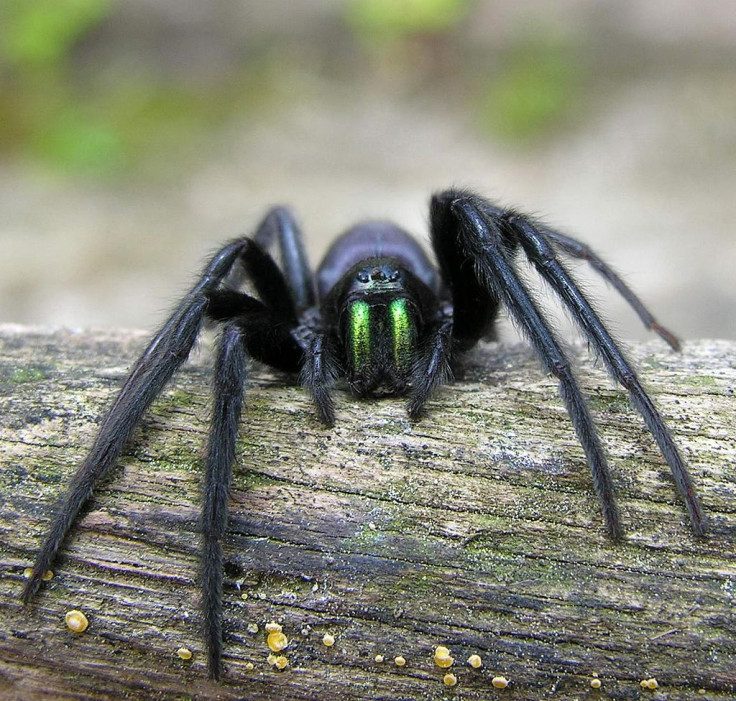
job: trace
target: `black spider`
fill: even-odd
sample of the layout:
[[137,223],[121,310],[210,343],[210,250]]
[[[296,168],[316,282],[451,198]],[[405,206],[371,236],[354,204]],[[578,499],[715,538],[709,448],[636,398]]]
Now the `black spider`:
[[[704,517],[682,457],[660,415],[619,348],[580,289],[560,261],[560,254],[586,260],[627,300],[645,324],[678,350],[679,341],[658,323],[624,282],[585,245],[514,211],[498,207],[472,192],[449,190],[432,197],[430,215],[431,239],[439,270],[432,265],[418,244],[398,227],[385,221],[357,224],[334,243],[314,275],[307,264],[298,226],[287,209],[275,208],[264,219],[253,238],[241,237],[223,247],[210,261],[202,275],[140,357],[105,418],[90,453],[75,474],[49,530],[22,596],[27,603],[37,591],[66,535],[99,479],[113,465],[142,415],[189,354],[206,320],[221,325],[215,369],[213,414],[209,434],[203,492],[201,574],[202,606],[210,676],[219,678],[222,666],[222,538],[226,530],[228,493],[249,357],[283,371],[299,372],[325,425],[334,424],[333,385],[342,376],[357,396],[380,392],[407,395],[409,417],[418,418],[433,388],[447,380],[458,355],[483,339],[494,339],[494,325],[502,305],[533,346],[547,371],[557,377],[562,397],[590,465],[607,532],[614,540],[623,534],[607,463],[592,416],[560,343],[516,268],[519,249],[555,291],[613,376],[626,390],[657,442],[685,502],[695,535],[704,534]],[[238,290],[244,274],[257,296]],[[267,250],[277,244],[281,267]]]

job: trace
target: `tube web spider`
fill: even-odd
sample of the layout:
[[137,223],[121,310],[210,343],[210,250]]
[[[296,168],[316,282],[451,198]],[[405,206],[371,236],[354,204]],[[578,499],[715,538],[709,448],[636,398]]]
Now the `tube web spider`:
[[[214,375],[214,405],[206,451],[201,523],[201,567],[202,611],[210,677],[219,678],[222,672],[223,539],[227,522],[227,498],[250,358],[279,370],[297,374],[310,392],[321,420],[328,426],[334,423],[333,385],[342,377],[356,396],[381,392],[408,396],[408,416],[417,420],[434,388],[448,380],[457,357],[483,339],[494,339],[494,325],[503,307],[531,344],[546,371],[558,378],[560,394],[587,457],[608,535],[617,540],[623,533],[607,461],[589,408],[558,338],[518,270],[520,257],[533,266],[557,295],[615,380],[625,388],[669,465],[696,535],[703,536],[705,519],[686,465],[665,423],[626,358],[560,259],[568,257],[586,260],[624,297],[646,326],[657,333],[675,350],[680,342],[656,320],[620,278],[585,245],[518,212],[499,207],[470,191],[446,190],[430,199],[430,235],[438,267],[433,265],[415,240],[395,225],[382,221],[361,223],[348,230],[331,247],[314,273],[307,262],[299,229],[288,209],[273,208],[252,237],[240,237],[221,248],[142,354],[104,418],[90,453],[76,472],[52,522],[22,595],[26,604],[34,596],[80,510],[103,475],[113,465],[145,411],[188,356],[206,321],[220,326]],[[277,247],[280,266],[268,250]],[[242,291],[246,280],[255,294]]]

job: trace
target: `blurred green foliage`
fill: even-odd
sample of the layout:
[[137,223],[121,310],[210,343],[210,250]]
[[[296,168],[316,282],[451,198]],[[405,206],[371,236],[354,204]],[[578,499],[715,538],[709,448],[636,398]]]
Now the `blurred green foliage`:
[[509,142],[524,142],[531,141],[566,123],[580,110],[584,95],[582,89],[585,78],[585,64],[580,59],[576,50],[567,42],[553,40],[547,37],[519,38],[492,77],[479,90],[478,118],[481,130],[496,138]]
[[60,70],[68,58],[72,47],[90,29],[96,26],[108,15],[111,4],[110,0],[2,0],[2,27],[0,31],[0,43],[3,60],[23,72],[35,70]]
[[[250,52],[242,63],[225,63],[221,72],[202,81],[186,80],[186,69],[177,74],[158,70],[155,56],[129,62],[119,26],[114,43],[102,45],[106,23],[115,27],[118,0],[0,0],[0,151],[31,157],[67,174],[115,178],[134,169],[136,176],[171,171],[172,158],[186,154],[208,134],[216,133],[235,113],[241,118],[282,99],[293,102],[305,65],[291,53],[270,42],[264,50]],[[349,0],[337,11],[369,59],[352,65],[364,76],[377,69],[384,78],[401,74],[404,84],[416,89],[441,90],[445,58],[452,60],[452,84],[470,89],[467,110],[474,110],[482,132],[512,142],[525,142],[562,123],[578,110],[582,70],[568,44],[549,40],[544,33],[517,37],[501,49],[473,54],[456,38],[458,26],[467,18],[475,0]],[[341,48],[324,42],[327,60],[339,60]],[[319,71],[324,57],[316,53],[314,70]]]
[[346,7],[345,12],[346,19],[356,33],[368,42],[399,40],[413,34],[442,32],[450,29],[463,19],[471,4],[471,0],[351,0]]
[[5,150],[19,149],[27,151],[69,169],[95,173],[108,170],[121,162],[122,154],[115,134],[85,101],[74,86],[71,76],[73,52],[78,43],[108,17],[113,3],[108,0],[3,0],[0,10],[0,68],[5,85],[0,96],[0,146]]
[[135,71],[119,73],[91,65],[87,57],[79,58],[86,39],[99,32],[116,8],[113,0],[0,0],[0,74],[4,83],[0,95],[0,150],[33,158],[65,173],[96,177],[117,177],[133,168],[140,175],[142,166],[149,166],[149,173],[170,169],[171,158],[185,151],[195,135],[216,127],[236,110],[244,111],[274,73],[273,65],[256,65],[246,76],[229,73],[221,80],[204,84],[161,78],[141,62]]

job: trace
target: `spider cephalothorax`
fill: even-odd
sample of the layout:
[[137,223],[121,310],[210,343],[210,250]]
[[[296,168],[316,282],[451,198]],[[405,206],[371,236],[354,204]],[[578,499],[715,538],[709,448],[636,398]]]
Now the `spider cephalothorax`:
[[[220,677],[222,665],[222,540],[227,522],[227,498],[249,357],[281,370],[298,374],[312,395],[320,417],[328,426],[334,422],[333,385],[342,376],[355,394],[384,393],[407,395],[409,416],[418,418],[434,387],[446,381],[460,353],[493,336],[496,318],[503,307],[531,344],[546,370],[559,380],[560,393],[587,458],[608,534],[617,539],[623,534],[605,455],[587,404],[560,343],[517,268],[521,253],[549,284],[643,418],[670,467],[697,536],[704,533],[704,518],[687,467],[660,415],[640,383],[636,373],[560,259],[567,256],[586,260],[629,302],[644,323],[677,350],[680,342],[657,322],[628,287],[587,246],[520,213],[504,209],[471,192],[448,190],[431,198],[430,235],[437,262],[436,268],[410,235],[388,222],[363,223],[352,228],[332,245],[315,274],[307,263],[299,230],[289,210],[277,207],[267,215],[253,236],[233,240],[214,255],[200,277],[144,351],[104,419],[90,453],[75,474],[38,555],[23,595],[26,602],[34,595],[71,526],[99,479],[116,460],[142,415],[189,354],[205,321],[220,326],[214,381],[214,405],[206,453],[202,516],[202,605],[210,675]],[[253,289],[242,292],[243,276]],[[279,262],[268,251],[276,246]]]

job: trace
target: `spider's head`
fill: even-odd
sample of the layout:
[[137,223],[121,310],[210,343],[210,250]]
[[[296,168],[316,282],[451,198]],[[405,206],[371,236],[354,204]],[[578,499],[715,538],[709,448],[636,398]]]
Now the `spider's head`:
[[422,305],[414,290],[418,282],[413,274],[391,259],[376,258],[364,261],[348,272],[342,281],[337,308],[339,320],[337,326],[344,355],[343,362],[349,384],[354,391],[361,395],[374,392],[396,394],[406,391],[416,356],[416,348],[423,324]]

